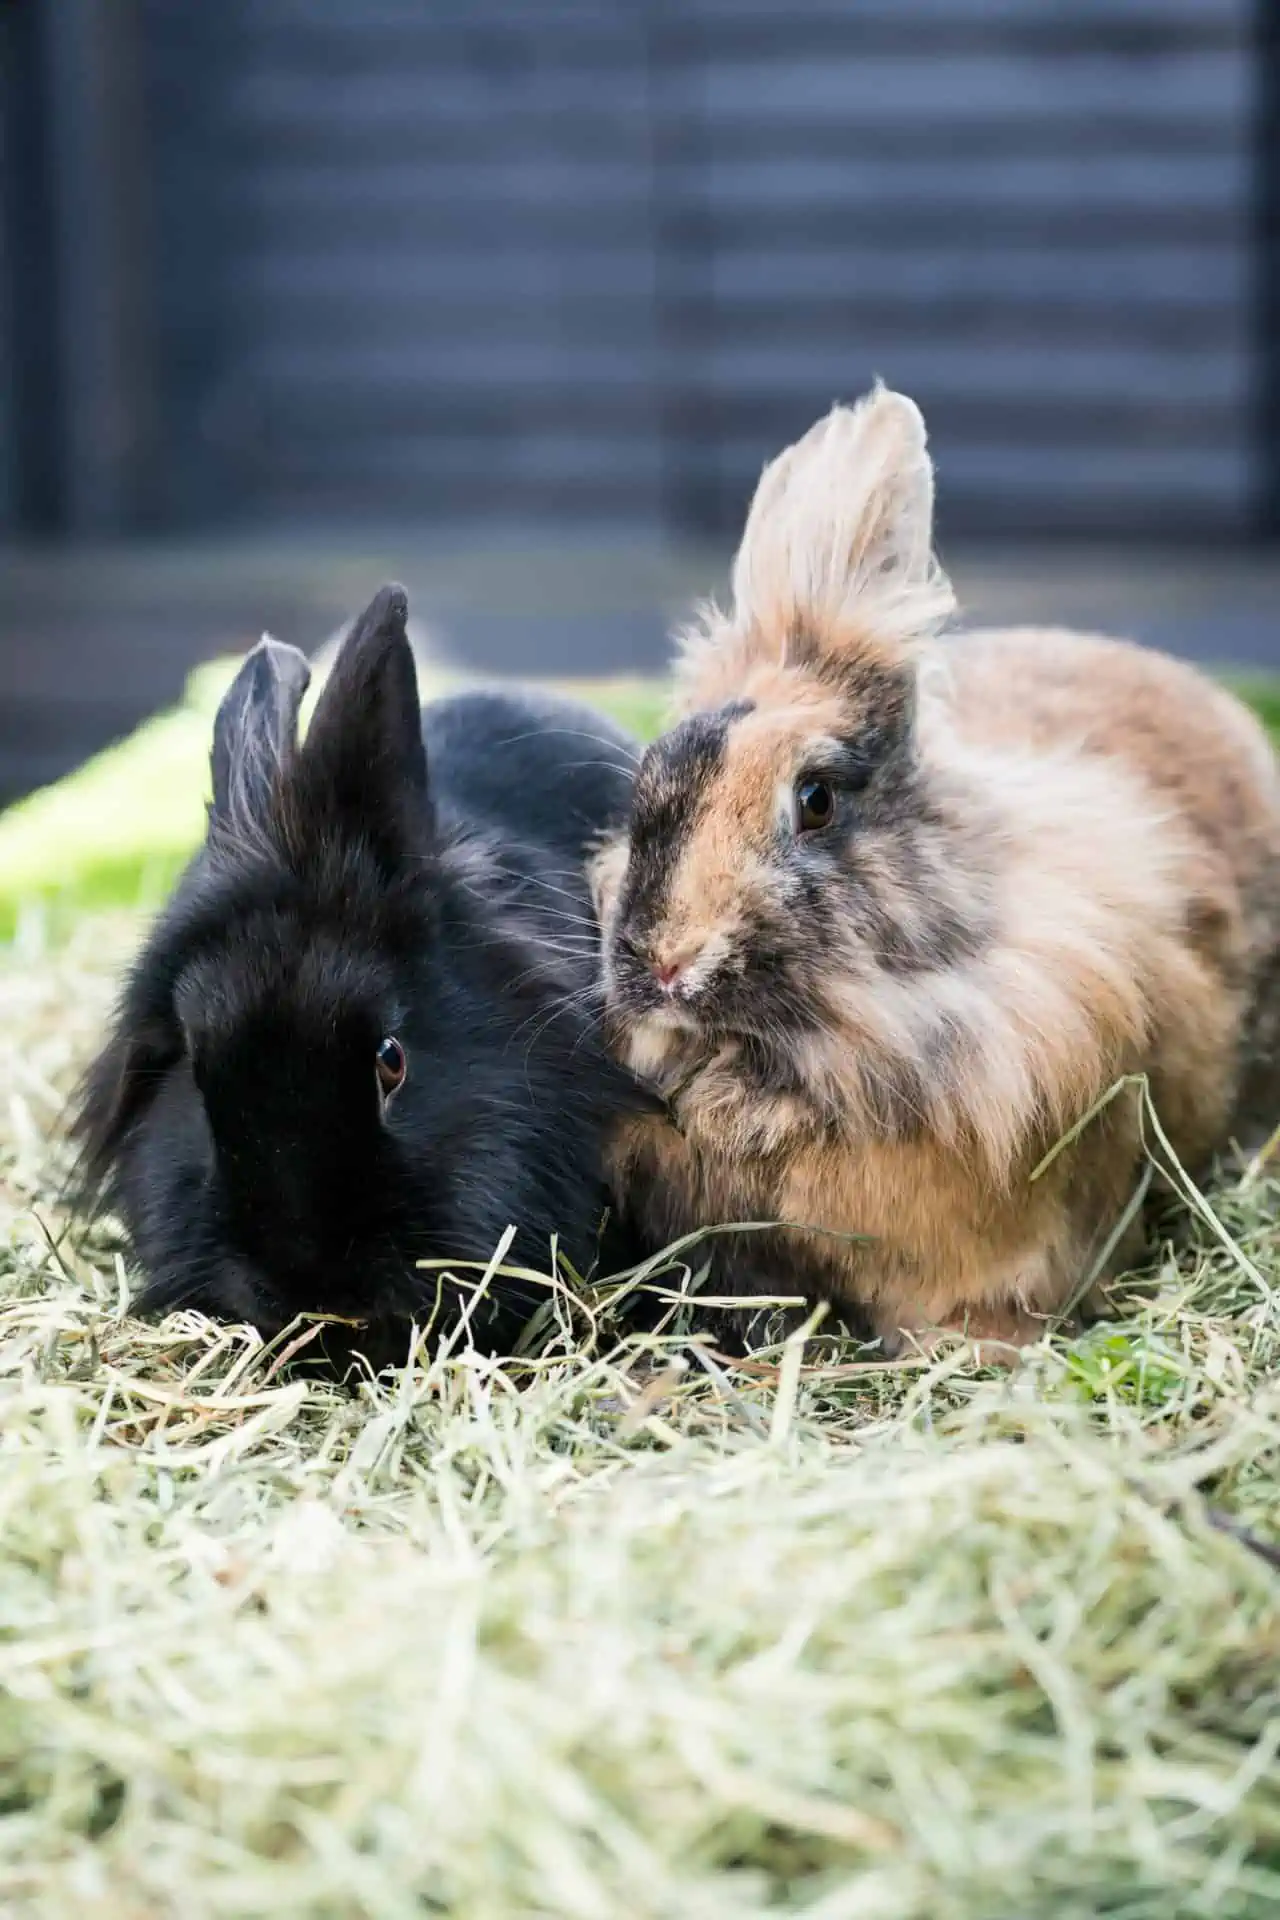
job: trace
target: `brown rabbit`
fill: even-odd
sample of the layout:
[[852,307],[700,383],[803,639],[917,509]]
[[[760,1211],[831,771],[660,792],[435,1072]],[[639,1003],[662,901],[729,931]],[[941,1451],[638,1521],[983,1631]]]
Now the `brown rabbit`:
[[711,608],[683,645],[679,723],[645,753],[626,831],[600,848],[593,877],[603,923],[606,1014],[620,1058],[668,1095],[668,1117],[628,1119],[613,1142],[615,1190],[632,1224],[663,1242],[699,1226],[752,1219],[823,1231],[729,1236],[721,1283],[827,1298],[894,1347],[947,1328],[1021,1345],[1105,1267],[1132,1256],[1141,1226],[1116,1234],[1141,1173],[1140,1100],[1121,1091],[1033,1181],[1045,1154],[1124,1074],[1143,1073],[1174,1149],[1189,1168],[1280,1119],[1280,778],[1269,740],[1242,705],[1186,665],[1118,641],[1034,629],[937,638],[954,598],[932,555],[932,471],[921,414],[908,398],[880,389],[852,409],[837,408],[764,471],[734,567],[732,614]]

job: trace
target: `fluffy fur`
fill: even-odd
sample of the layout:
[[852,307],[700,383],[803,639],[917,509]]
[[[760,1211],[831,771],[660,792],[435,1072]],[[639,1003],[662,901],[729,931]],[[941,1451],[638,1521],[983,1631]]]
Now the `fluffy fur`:
[[[1034,1183],[1031,1176],[1051,1146],[1124,1074],[1144,1072],[1178,1155],[1191,1166],[1279,1119],[1280,782],[1269,742],[1242,706],[1183,664],[1117,641],[1041,630],[936,638],[952,598],[932,556],[932,475],[920,413],[908,399],[879,389],[854,409],[839,408],[764,472],[735,566],[733,611],[710,610],[683,648],[680,721],[643,758],[628,825],[594,861],[609,1019],[618,1056],[668,1096],[668,1114],[624,1122],[614,1139],[613,1172],[627,1214],[663,1239],[715,1221],[780,1220],[798,1231],[739,1239],[720,1284],[823,1295],[893,1344],[953,1326],[1003,1342],[1030,1339],[1096,1267],[1141,1173],[1138,1102],[1119,1096]],[[817,780],[835,801],[829,826],[800,832],[797,791]]]
[[[138,957],[105,1047],[86,1079],[75,1120],[85,1201],[106,1201],[122,1215],[147,1278],[143,1309],[192,1306],[274,1330],[305,1311],[356,1321],[355,1343],[379,1357],[403,1348],[405,1322],[433,1312],[439,1277],[414,1265],[432,1257],[487,1262],[509,1223],[519,1226],[512,1262],[547,1271],[553,1234],[580,1268],[590,1266],[606,1201],[600,1150],[604,1125],[637,1103],[631,1080],[603,1054],[589,1010],[599,948],[582,866],[588,841],[624,813],[635,755],[628,742],[589,711],[544,697],[473,692],[419,711],[402,591],[386,588],[351,631],[300,746],[295,729],[309,670],[297,651],[264,641],[242,668],[215,723],[208,839]],[[493,1344],[506,1344],[544,1293],[501,1280],[473,1323]],[[379,1089],[376,1050],[388,1034],[404,1046],[408,1077],[389,1101]]]

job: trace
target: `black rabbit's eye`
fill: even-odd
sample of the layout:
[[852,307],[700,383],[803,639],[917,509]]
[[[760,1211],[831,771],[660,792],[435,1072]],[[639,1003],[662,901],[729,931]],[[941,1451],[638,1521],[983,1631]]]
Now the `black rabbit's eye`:
[[388,1098],[398,1090],[406,1077],[407,1063],[404,1050],[400,1042],[394,1037],[386,1037],[379,1044],[376,1056],[377,1076],[384,1096]]
[[797,790],[797,825],[800,832],[818,831],[830,824],[835,812],[835,795],[831,786],[824,781],[808,780],[801,783]]

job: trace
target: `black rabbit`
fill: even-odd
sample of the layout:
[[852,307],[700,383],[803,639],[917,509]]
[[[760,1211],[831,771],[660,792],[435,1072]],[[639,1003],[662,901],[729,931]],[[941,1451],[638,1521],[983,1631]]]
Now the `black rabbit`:
[[[241,668],[215,720],[208,836],[135,962],[105,1048],[85,1078],[74,1119],[84,1200],[109,1204],[123,1219],[146,1277],[143,1311],[189,1305],[274,1332],[300,1313],[332,1314],[360,1323],[356,1344],[378,1358],[404,1351],[406,1322],[435,1312],[440,1275],[414,1264],[425,1259],[488,1261],[509,1222],[518,1229],[509,1260],[547,1272],[553,1235],[580,1271],[591,1264],[607,1203],[599,1144],[607,1124],[644,1097],[602,1050],[595,996],[598,938],[582,867],[591,840],[626,811],[635,752],[624,736],[587,709],[547,696],[475,691],[420,709],[402,589],[383,589],[346,638],[301,746],[296,725],[310,670],[298,651],[264,639]],[[546,1290],[506,1278],[472,1309],[475,1337],[498,1349],[509,1343]],[[447,1313],[471,1297],[465,1283],[445,1301]]]

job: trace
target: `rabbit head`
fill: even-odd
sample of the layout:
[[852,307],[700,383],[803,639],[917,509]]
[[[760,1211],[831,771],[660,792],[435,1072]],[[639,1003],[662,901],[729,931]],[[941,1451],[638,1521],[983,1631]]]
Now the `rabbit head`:
[[963,859],[967,818],[922,760],[918,739],[919,651],[951,609],[952,595],[932,556],[932,474],[921,416],[910,400],[880,389],[853,409],[839,407],[764,471],[734,567],[732,614],[711,613],[686,641],[679,675],[684,718],[646,752],[636,782],[629,828],[601,849],[592,871],[605,933],[605,977],[610,1010],[635,1067],[659,1078],[697,1043],[733,1038],[789,1050],[836,1026],[852,1043],[865,1028],[893,1023],[896,991],[914,973],[942,968],[982,937],[984,906],[981,856]]

